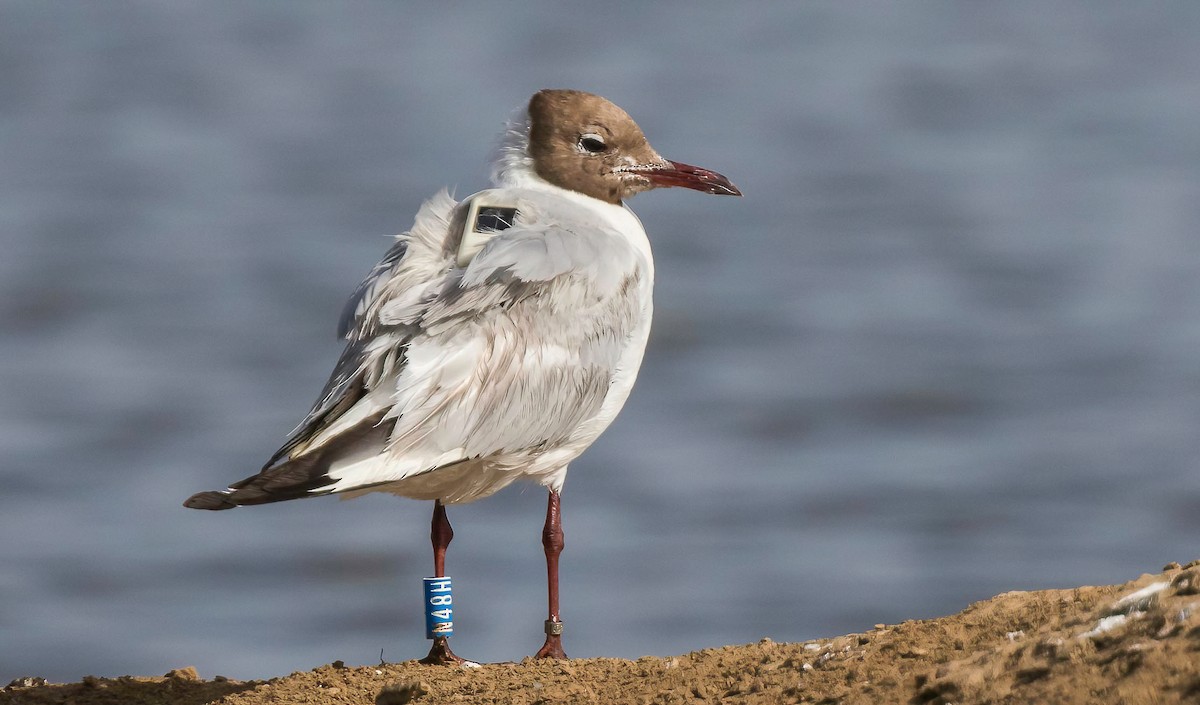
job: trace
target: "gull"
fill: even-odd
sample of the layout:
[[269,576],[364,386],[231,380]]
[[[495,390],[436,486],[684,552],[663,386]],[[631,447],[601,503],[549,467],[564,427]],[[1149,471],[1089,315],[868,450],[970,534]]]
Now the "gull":
[[[401,236],[353,293],[340,318],[338,335],[348,341],[328,381],[308,415],[259,472],[220,491],[199,492],[183,503],[188,508],[216,510],[331,494],[352,497],[375,491],[434,502],[431,530],[436,577],[443,577],[446,548],[454,536],[444,507],[485,498],[517,480],[534,481],[549,490],[542,540],[547,564],[549,614],[537,658],[563,658],[557,567],[564,544],[560,498],[568,467],[608,427],[627,400],[640,367],[651,324],[654,265],[646,232],[625,201],[635,194],[660,187],[683,187],[711,194],[742,195],[728,179],[716,172],[663,158],[649,144],[641,129],[625,111],[603,97],[575,90],[541,90],[508,125],[492,165],[493,187],[456,202],[443,190],[421,206],[411,229]],[[461,663],[439,635],[424,662]]]

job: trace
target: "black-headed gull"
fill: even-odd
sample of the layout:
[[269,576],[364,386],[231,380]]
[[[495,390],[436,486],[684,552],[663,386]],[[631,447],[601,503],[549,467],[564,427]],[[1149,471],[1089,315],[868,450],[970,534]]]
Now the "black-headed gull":
[[[573,90],[544,90],[534,95],[522,117],[510,124],[492,169],[495,186],[456,203],[444,190],[422,206],[414,222],[349,299],[338,328],[348,343],[314,408],[258,474],[232,484],[227,490],[196,493],[184,503],[189,508],[215,510],[337,493],[350,497],[376,490],[435,502],[431,533],[437,577],[444,576],[444,554],[453,535],[443,506],[484,498],[519,479],[536,481],[550,490],[543,539],[547,561],[549,605],[545,642],[536,657],[564,658],[558,600],[558,559],[563,546],[559,501],[568,466],[606,429],[626,401],[640,366],[651,323],[653,262],[646,233],[624,199],[653,188],[679,186],[712,194],[741,195],[728,179],[715,172],[661,158],[628,113],[602,97]],[[446,663],[459,660],[439,636],[427,660]]]

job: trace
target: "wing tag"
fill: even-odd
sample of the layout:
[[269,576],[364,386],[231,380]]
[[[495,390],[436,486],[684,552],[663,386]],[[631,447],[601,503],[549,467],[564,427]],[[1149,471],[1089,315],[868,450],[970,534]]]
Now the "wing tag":
[[497,233],[512,227],[518,215],[518,211],[516,207],[488,203],[482,198],[476,198],[471,202],[466,219],[466,225],[457,255],[456,262],[459,267],[466,266],[491,238]]

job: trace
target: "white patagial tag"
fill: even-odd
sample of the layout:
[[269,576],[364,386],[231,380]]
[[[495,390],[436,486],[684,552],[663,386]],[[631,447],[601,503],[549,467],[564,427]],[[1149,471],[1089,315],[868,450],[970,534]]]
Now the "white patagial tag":
[[467,213],[464,230],[457,254],[456,262],[459,267],[465,267],[493,236],[513,226],[519,210],[514,205],[510,205],[489,196],[495,195],[487,190],[473,196]]

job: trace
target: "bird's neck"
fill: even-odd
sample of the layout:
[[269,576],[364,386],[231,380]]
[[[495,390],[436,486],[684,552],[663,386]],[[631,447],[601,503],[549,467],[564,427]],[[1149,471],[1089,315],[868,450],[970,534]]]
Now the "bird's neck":
[[636,215],[623,203],[613,204],[552,184],[536,173],[533,160],[528,154],[529,136],[529,120],[527,112],[523,111],[508,123],[491,161],[491,179],[495,187],[527,189],[544,192],[581,205],[596,213],[604,223],[605,222],[631,240],[632,244],[642,253],[651,272],[653,271],[653,260],[644,230]]

